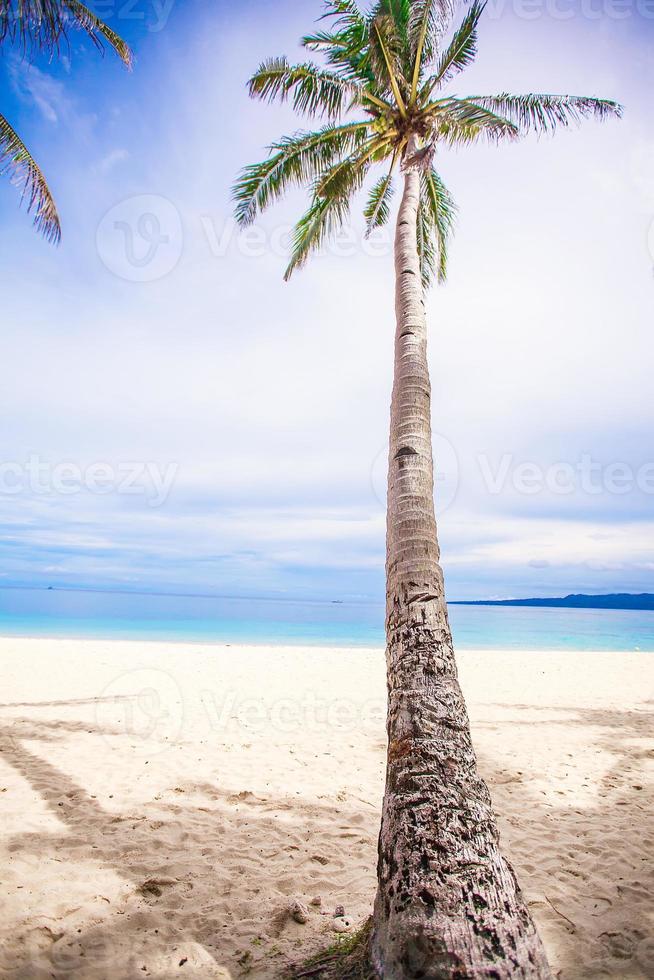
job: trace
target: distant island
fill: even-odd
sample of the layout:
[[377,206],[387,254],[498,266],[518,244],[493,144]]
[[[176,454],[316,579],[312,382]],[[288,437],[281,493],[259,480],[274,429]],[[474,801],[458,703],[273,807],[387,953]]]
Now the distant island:
[[560,598],[539,598],[491,600],[457,601],[448,603],[451,605],[484,606],[538,607],[590,609],[635,610],[647,610],[654,611],[654,594],[644,593],[642,594],[620,594],[598,595],[573,594]]

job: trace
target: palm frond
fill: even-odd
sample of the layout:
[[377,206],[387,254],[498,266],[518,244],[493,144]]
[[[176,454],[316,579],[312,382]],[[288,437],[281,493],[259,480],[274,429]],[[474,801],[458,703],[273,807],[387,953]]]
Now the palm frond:
[[347,78],[362,83],[371,83],[374,79],[366,55],[361,53],[361,46],[358,38],[352,38],[349,33],[344,31],[339,32],[317,31],[312,34],[304,36],[301,40],[302,45],[308,50],[322,54],[329,65],[335,68]]
[[370,33],[370,45],[371,65],[381,94],[391,93],[401,115],[406,117],[406,105],[402,90],[406,93],[408,86],[404,75],[401,56],[402,50],[393,19],[389,16],[375,16],[371,22]]
[[301,217],[294,229],[290,261],[283,277],[287,282],[293,273],[304,265],[311,254],[319,249],[326,239],[341,227],[349,214],[349,200],[338,196],[326,198],[314,196],[310,206],[306,213]]
[[12,182],[21,189],[21,203],[25,203],[28,213],[34,212],[33,222],[36,229],[50,242],[58,244],[61,237],[61,225],[55,202],[50,191],[43,173],[23,142],[5,117],[0,114],[0,175],[9,175]]
[[41,51],[47,54],[57,53],[62,41],[66,40],[71,28],[83,29],[97,47],[102,48],[104,40],[114,49],[124,63],[130,68],[132,61],[131,49],[114,31],[79,0],[0,0],[0,42],[7,40],[18,44],[24,52]]
[[394,156],[388,174],[384,175],[372,188],[363,214],[366,220],[366,237],[369,237],[373,229],[381,227],[387,223],[390,215],[390,203],[394,194],[394,189],[392,176],[396,158]]
[[[237,220],[245,225],[293,184],[310,184],[313,193],[309,208],[296,227],[287,278],[346,216],[351,198],[360,188],[372,164],[391,158],[390,170],[372,186],[364,209],[368,233],[388,220],[393,191],[392,172],[397,162],[405,173],[420,174],[421,194],[417,231],[423,282],[446,277],[447,242],[453,226],[454,204],[432,164],[437,148],[517,138],[529,131],[544,132],[590,117],[603,118],[623,112],[614,101],[553,95],[440,96],[435,91],[471,64],[477,53],[477,31],[487,0],[474,0],[449,41],[445,40],[458,0],[369,0],[364,11],[363,0],[325,0],[327,26],[303,37],[303,47],[321,54],[327,63],[325,68],[310,63],[291,66],[284,57],[265,62],[250,81],[250,94],[261,99],[289,99],[297,110],[327,117],[331,125],[318,132],[297,134],[273,145],[268,159],[243,170],[234,190]],[[348,126],[335,126],[340,115],[358,105],[366,121]]]
[[416,0],[412,3],[408,30],[413,66],[412,89],[412,102],[415,101],[419,81],[425,64],[429,64],[436,55],[439,39],[453,15],[456,4],[454,0]]
[[512,122],[522,134],[530,132],[543,133],[553,132],[558,126],[568,127],[571,123],[578,124],[584,119],[593,118],[601,120],[611,117],[622,117],[623,107],[614,101],[587,97],[544,94],[511,95],[504,93],[496,96],[476,96],[468,97],[467,101],[499,114]]
[[372,137],[360,149],[337,163],[325,173],[321,175],[316,185],[315,191],[316,197],[344,198],[348,197],[361,188],[370,165],[371,157],[385,145],[386,141]]
[[436,248],[428,209],[426,201],[421,197],[417,215],[417,245],[421,276],[422,285],[425,290],[432,284],[436,272],[437,260]]
[[314,132],[302,132],[283,139],[271,145],[271,155],[263,162],[251,165],[243,169],[234,187],[233,196],[236,205],[235,214],[237,222],[243,226],[251,224],[259,212],[263,211],[282,195],[289,186],[305,184],[315,179],[345,153],[351,152],[367,139],[368,124],[364,122],[335,126],[328,126]]
[[0,41],[17,42],[24,51],[35,49],[51,53],[57,50],[60,40],[65,34],[65,20],[66,12],[60,0],[0,0]]
[[479,138],[484,138],[491,142],[497,142],[503,139],[517,139],[521,132],[512,121],[499,115],[487,108],[469,100],[453,98],[432,102],[433,136],[436,141],[443,142],[453,146],[476,142]]
[[[426,265],[426,271],[431,268],[431,277],[435,272],[438,282],[444,282],[447,275],[448,247],[454,226],[457,210],[454,200],[437,172],[432,168],[421,175],[421,205],[425,206],[431,240],[433,245],[433,262]],[[431,278],[424,284],[429,285]]]
[[339,30],[355,30],[363,32],[367,29],[367,25],[366,18],[358,6],[355,0],[325,0],[326,11],[320,19],[325,20],[330,18],[334,18],[334,26]]
[[440,87],[450,80],[454,75],[468,67],[475,59],[477,52],[477,27],[486,5],[486,0],[475,0],[466,16],[447,47],[440,56],[435,73],[428,81],[425,88],[427,97],[436,88]]
[[84,30],[98,48],[102,48],[102,40],[106,41],[113,49],[128,68],[132,68],[133,56],[131,49],[121,37],[79,0],[62,0],[63,5],[70,14],[75,26]]
[[388,140],[372,137],[360,148],[345,159],[336,164],[314,182],[313,199],[308,210],[295,227],[290,261],[284,277],[287,281],[294,271],[304,265],[311,253],[319,249],[326,238],[341,226],[349,214],[351,197],[362,185],[373,157],[384,150]]
[[378,18],[387,18],[393,26],[393,35],[396,40],[397,55],[403,63],[402,67],[408,78],[410,65],[409,52],[409,31],[411,16],[412,0],[378,0],[371,14],[371,22]]
[[270,59],[263,63],[249,81],[249,96],[272,102],[276,99],[283,101],[292,96],[293,107],[297,112],[313,116],[321,116],[333,120],[337,119],[345,109],[350,108],[360,94],[360,86],[351,80],[343,78],[334,72],[325,71],[310,63],[291,65],[285,57]]
[[328,63],[350,78],[366,84],[374,83],[374,76],[371,69],[368,51],[368,22],[353,0],[327,0],[327,10],[321,19],[332,18],[333,31],[318,31],[304,37],[300,43],[309,50],[322,52]]

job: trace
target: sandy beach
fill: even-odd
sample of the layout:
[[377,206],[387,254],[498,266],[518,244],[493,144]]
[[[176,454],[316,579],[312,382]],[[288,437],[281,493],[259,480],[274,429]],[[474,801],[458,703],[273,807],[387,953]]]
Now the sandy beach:
[[[333,910],[341,904],[354,928],[370,913],[375,887],[376,838],[384,772],[384,668],[382,651],[222,646],[124,642],[4,639],[0,641],[2,685],[0,697],[0,976],[26,980],[77,978],[273,978],[335,939]],[[654,977],[654,842],[652,714],[654,654],[465,652],[458,656],[481,767],[490,784],[504,840],[546,944],[554,974],[564,980]],[[286,912],[294,899],[310,906],[308,923],[298,924]]]

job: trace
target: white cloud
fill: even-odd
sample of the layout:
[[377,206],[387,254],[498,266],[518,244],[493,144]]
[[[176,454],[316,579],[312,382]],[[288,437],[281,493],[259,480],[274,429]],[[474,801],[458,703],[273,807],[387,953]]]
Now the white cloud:
[[128,160],[130,155],[128,151],[124,148],[114,148],[102,157],[97,166],[97,170],[103,175],[107,175],[118,165]]
[[9,59],[8,64],[12,86],[15,92],[21,100],[27,103],[32,102],[37,108],[42,117],[49,123],[57,123],[62,115],[66,115],[71,103],[64,86],[61,82],[25,61],[14,57]]

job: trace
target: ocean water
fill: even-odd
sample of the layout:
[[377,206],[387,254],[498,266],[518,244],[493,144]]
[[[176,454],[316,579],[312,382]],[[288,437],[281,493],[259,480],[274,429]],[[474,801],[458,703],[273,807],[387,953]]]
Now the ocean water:
[[[383,647],[384,606],[381,602],[357,602],[299,601],[265,598],[251,599],[59,590],[0,588],[0,636],[107,638],[262,644],[290,644]],[[654,612],[467,606],[453,606],[448,609],[456,646],[461,649],[590,650],[654,651]]]

